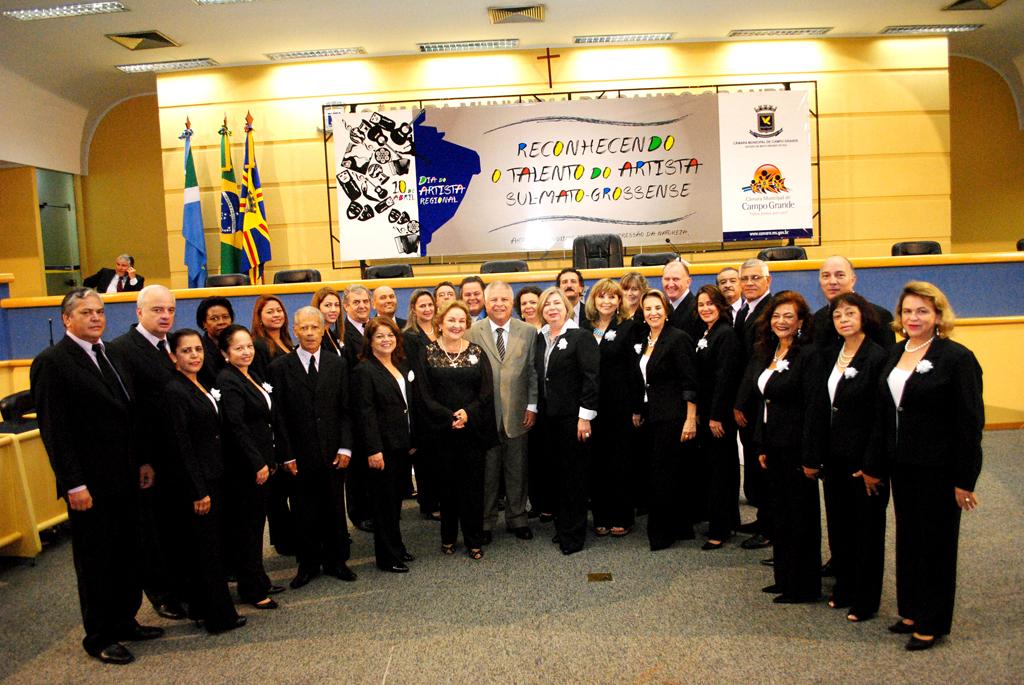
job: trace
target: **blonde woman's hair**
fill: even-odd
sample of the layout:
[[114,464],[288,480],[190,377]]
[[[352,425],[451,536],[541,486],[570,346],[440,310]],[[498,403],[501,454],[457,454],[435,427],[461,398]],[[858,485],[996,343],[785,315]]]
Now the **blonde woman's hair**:
[[617,282],[610,278],[605,278],[600,280],[591,288],[586,301],[585,308],[585,315],[592,323],[596,324],[600,320],[600,315],[596,307],[596,299],[597,295],[613,294],[617,296],[619,300],[619,305],[615,315],[615,322],[620,323],[627,318],[628,314],[622,286]]
[[538,303],[541,315],[541,319],[543,322],[543,309],[547,301],[551,295],[556,294],[561,300],[566,310],[566,320],[573,319],[575,314],[574,309],[565,295],[558,286],[550,286],[541,293]]
[[468,306],[464,301],[457,299],[448,301],[441,305],[436,312],[433,321],[434,330],[436,335],[440,335],[441,325],[446,315],[451,309],[456,308],[460,309],[466,314],[467,322],[467,331],[473,322],[473,318]]
[[935,336],[942,338],[948,338],[951,334],[955,325],[955,314],[945,294],[936,286],[930,283],[922,281],[911,281],[906,284],[901,292],[897,302],[894,319],[891,325],[894,331],[905,336],[906,334],[903,328],[901,314],[903,302],[907,296],[917,296],[930,302],[936,311],[937,317]]

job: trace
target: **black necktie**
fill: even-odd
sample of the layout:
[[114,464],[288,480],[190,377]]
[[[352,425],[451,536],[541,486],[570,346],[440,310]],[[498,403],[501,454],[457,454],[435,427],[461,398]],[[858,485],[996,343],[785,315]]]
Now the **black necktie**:
[[737,315],[736,322],[736,327],[740,326],[744,323],[747,316],[749,312],[749,303],[745,301],[744,302]]
[[124,290],[125,278],[123,277],[119,277],[118,280],[117,288],[117,292],[123,292]]
[[92,349],[95,354],[102,375],[105,383],[112,394],[117,398],[122,393],[125,400],[130,400],[128,393],[123,384],[120,378],[104,353],[103,346],[98,343],[92,345]]
[[500,327],[496,331],[497,338],[496,339],[496,345],[499,356],[502,361],[504,360],[506,352],[506,348],[503,336],[504,329]]
[[162,339],[157,342],[157,349],[174,364],[174,361],[168,350],[167,344],[166,340]]
[[308,377],[311,383],[315,384],[318,376],[318,373],[316,365],[316,358],[311,355],[309,360],[308,371]]

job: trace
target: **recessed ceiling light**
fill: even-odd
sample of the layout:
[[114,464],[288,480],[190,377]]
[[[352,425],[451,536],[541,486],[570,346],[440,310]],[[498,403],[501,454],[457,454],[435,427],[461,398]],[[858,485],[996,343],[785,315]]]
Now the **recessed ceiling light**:
[[728,37],[752,37],[819,36],[824,35],[831,31],[833,27],[804,27],[800,28],[783,28],[761,29],[745,29],[733,30],[729,32]]
[[973,31],[981,28],[984,24],[949,24],[947,25],[898,25],[885,27],[880,33],[883,34],[941,34]]
[[195,58],[197,59],[143,63],[117,65],[116,68],[126,73],[162,72],[186,70],[213,66],[217,66],[217,62],[209,58]]
[[123,2],[91,2],[85,3],[73,4],[42,8],[28,8],[2,11],[2,15],[25,21],[98,14],[124,12],[129,10]]
[[366,55],[366,50],[362,47],[351,47],[345,48],[320,49],[299,51],[269,53],[265,53],[266,57],[273,61],[313,60],[356,55]]
[[219,5],[224,4],[245,3],[252,2],[252,0],[193,0],[196,4],[201,6],[206,5]]
[[518,48],[520,39],[496,39],[492,40],[455,41],[443,42],[421,43],[416,44],[420,52],[427,53],[460,52],[468,52]]
[[635,33],[633,34],[582,35],[574,37],[574,43],[579,44],[600,44],[623,43],[664,42],[671,40],[674,34],[672,33]]

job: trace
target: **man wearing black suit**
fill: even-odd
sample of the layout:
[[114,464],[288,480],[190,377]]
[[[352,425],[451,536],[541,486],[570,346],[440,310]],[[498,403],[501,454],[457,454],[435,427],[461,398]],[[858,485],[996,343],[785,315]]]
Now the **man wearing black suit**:
[[398,325],[399,329],[403,329],[406,324],[406,320],[396,316],[397,306],[398,306],[397,299],[394,289],[389,286],[380,286],[375,288],[372,294],[373,305],[377,316],[384,316],[393,320]]
[[[371,307],[371,294],[367,288],[357,283],[345,289],[343,306],[345,310],[344,343],[349,352],[349,363],[355,366],[364,347],[364,329],[370,319]],[[347,509],[349,517],[355,527],[366,532],[373,532],[372,510],[366,462],[360,459],[353,462],[346,475],[345,489],[347,496]]]
[[561,270],[556,279],[555,284],[565,295],[571,307],[569,314],[578,327],[585,330],[592,331],[594,326],[586,316],[584,295],[585,287],[584,280],[581,272],[572,267],[568,267]]
[[697,340],[703,335],[705,327],[695,315],[696,298],[690,290],[692,280],[687,263],[680,259],[669,262],[663,267],[662,278],[662,289],[672,309],[666,324],[688,333],[692,339]]
[[277,357],[270,366],[270,377],[279,408],[275,421],[275,444],[278,460],[287,472],[297,479],[296,495],[293,500],[297,522],[299,570],[290,584],[294,590],[305,585],[322,571],[345,581],[354,581],[357,577],[346,565],[349,555],[344,492],[345,474],[352,455],[352,430],[349,406],[349,370],[346,362],[335,354],[320,354],[325,325],[323,314],[316,308],[308,306],[295,311],[293,329],[300,346],[289,354]]
[[470,311],[470,317],[472,321],[481,320],[486,317],[484,298],[484,291],[485,285],[481,277],[476,275],[466,276],[461,282],[459,290],[459,299],[463,300],[467,305]]
[[122,254],[116,258],[114,269],[103,267],[95,274],[83,279],[83,287],[91,288],[101,293],[111,293],[133,291],[142,291],[145,279],[135,271],[133,256],[126,254]]
[[137,510],[138,490],[148,488],[154,480],[151,468],[136,466],[132,428],[134,421],[131,378],[116,352],[108,352],[101,338],[105,325],[104,304],[94,290],[79,287],[66,294],[61,306],[66,337],[34,358],[30,373],[32,393],[37,409],[40,432],[56,477],[58,497],[66,498],[72,533],[72,548],[85,633],[83,645],[89,655],[109,664],[128,664],[135,658],[120,641],[152,639],[164,634],[162,629],[138,625],[135,616],[141,602],[141,589],[135,562],[138,515]]
[[[741,531],[755,533],[752,537],[744,541],[741,546],[747,549],[756,549],[769,546],[772,527],[769,488],[766,472],[760,468],[754,446],[754,416],[756,402],[751,401],[742,406],[736,406],[734,411],[744,455],[743,483],[745,496],[749,504],[757,509],[756,521],[741,526]],[[759,259],[747,259],[740,267],[740,285],[743,303],[737,314],[734,326],[741,343],[742,358],[740,364],[744,369],[753,353],[757,321],[769,307],[772,299],[770,291],[771,277],[767,263]]]
[[[163,285],[151,285],[140,291],[137,300],[137,323],[110,344],[128,367],[135,389],[135,403],[139,424],[149,432],[145,457],[159,474],[167,462],[167,446],[173,444],[169,417],[165,410],[163,391],[176,372],[170,357],[166,337],[174,324],[176,302],[173,294]],[[180,508],[168,489],[169,483],[156,483],[140,498],[143,586],[146,594],[159,616],[178,621],[187,617],[180,601],[185,594],[184,580],[189,574],[180,551],[186,543],[181,534],[188,528],[188,520],[180,514]]]
[[[820,349],[830,349],[839,343],[840,338],[833,323],[832,302],[838,295],[854,291],[857,279],[853,264],[844,256],[831,256],[824,260],[819,272],[819,284],[828,303],[813,315],[814,344]],[[880,327],[865,331],[870,338],[886,351],[895,343],[895,334],[891,326],[893,318],[892,313],[878,305],[870,303],[878,316]]]

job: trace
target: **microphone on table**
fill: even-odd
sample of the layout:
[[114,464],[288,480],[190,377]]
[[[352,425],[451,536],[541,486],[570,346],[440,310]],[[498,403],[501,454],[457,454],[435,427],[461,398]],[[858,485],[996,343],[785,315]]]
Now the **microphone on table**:
[[53,321],[52,317],[48,319],[49,333],[49,344],[51,347],[54,343],[53,334]]

